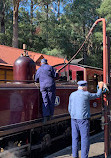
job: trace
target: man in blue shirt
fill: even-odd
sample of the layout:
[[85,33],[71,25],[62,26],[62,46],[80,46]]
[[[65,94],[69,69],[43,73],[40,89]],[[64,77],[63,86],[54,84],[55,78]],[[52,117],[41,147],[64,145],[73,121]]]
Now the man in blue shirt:
[[54,114],[54,110],[55,98],[55,88],[56,90],[55,83],[55,79],[57,75],[58,71],[58,69],[56,72],[52,66],[48,65],[47,60],[48,59],[43,58],[41,61],[41,66],[37,71],[35,76],[35,80],[36,82],[39,78],[40,86],[40,90],[42,94],[43,102],[43,107],[42,111],[43,111],[44,122],[46,122],[50,117],[51,116]]
[[99,82],[99,88],[97,93],[91,93],[87,91],[87,81],[78,81],[78,90],[72,93],[71,94],[69,98],[69,103],[68,110],[71,116],[71,120],[72,134],[72,150],[73,158],[78,158],[78,147],[79,133],[80,131],[81,139],[81,158],[88,158],[89,148],[89,127],[90,121],[89,123],[90,115],[90,100],[95,99],[100,97],[102,93],[103,82]]

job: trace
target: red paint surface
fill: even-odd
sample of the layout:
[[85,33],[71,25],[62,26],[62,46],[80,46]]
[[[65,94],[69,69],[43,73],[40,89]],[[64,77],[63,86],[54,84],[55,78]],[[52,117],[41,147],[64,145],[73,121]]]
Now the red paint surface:
[[[9,125],[10,124],[14,124],[18,123],[32,120],[37,119],[42,117],[42,99],[40,91],[36,86],[32,84],[30,85],[20,84],[22,85],[13,84],[9,84],[8,86],[4,84],[0,89],[0,127],[3,126]],[[56,96],[59,96],[60,100],[60,104],[57,106],[55,106],[55,110],[54,115],[57,115],[64,114],[68,113],[68,103],[70,94],[74,91],[77,90],[77,85],[76,87],[73,85],[60,85],[60,84],[56,86]],[[100,100],[97,100],[97,108],[93,107],[93,102],[95,102],[96,101],[91,101],[91,112],[92,114],[96,113],[101,112],[101,107]]]

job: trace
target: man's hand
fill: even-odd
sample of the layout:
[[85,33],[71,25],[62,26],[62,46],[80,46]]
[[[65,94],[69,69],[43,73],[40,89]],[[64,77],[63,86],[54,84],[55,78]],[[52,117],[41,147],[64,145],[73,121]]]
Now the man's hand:
[[56,70],[56,73],[58,73],[58,70]]
[[100,81],[102,82],[98,82],[98,85],[100,89],[102,89],[104,84],[104,82]]
[[34,85],[35,83],[36,87],[39,87],[39,84],[35,82]]

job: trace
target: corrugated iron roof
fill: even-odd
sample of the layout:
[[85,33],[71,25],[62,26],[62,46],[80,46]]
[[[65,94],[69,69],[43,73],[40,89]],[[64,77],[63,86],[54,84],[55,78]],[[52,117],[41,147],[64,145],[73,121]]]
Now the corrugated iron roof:
[[[0,59],[6,63],[10,65],[13,65],[15,61],[24,51],[23,49],[20,49],[7,46],[3,45],[0,45]],[[35,61],[33,62],[37,62],[37,60],[44,57],[45,58],[48,60],[48,64],[54,66],[52,65],[56,65],[64,62],[64,59],[62,58],[57,57],[43,54],[30,51],[27,50],[28,54],[30,57],[31,58]],[[66,62],[68,62],[67,59]]]

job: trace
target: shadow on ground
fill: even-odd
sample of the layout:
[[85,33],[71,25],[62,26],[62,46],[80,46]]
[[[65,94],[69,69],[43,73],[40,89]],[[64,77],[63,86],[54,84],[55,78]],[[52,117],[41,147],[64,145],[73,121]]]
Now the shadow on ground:
[[[100,133],[95,136],[91,136],[90,141],[90,147],[89,158],[104,158],[104,132],[102,132]],[[46,158],[72,158],[72,147],[70,146],[64,149],[49,156],[45,157]],[[80,143],[79,146],[80,148]],[[79,154],[80,156],[80,153]]]
[[104,154],[100,155],[89,157],[90,158],[105,158]]

